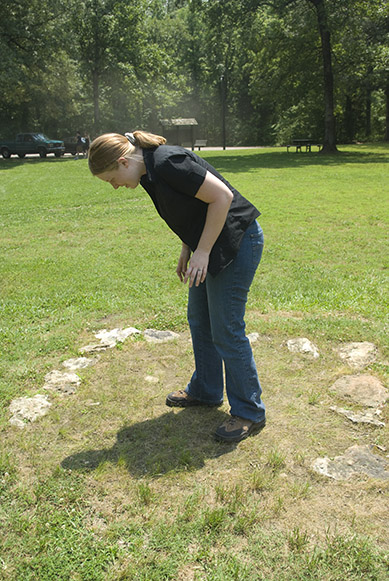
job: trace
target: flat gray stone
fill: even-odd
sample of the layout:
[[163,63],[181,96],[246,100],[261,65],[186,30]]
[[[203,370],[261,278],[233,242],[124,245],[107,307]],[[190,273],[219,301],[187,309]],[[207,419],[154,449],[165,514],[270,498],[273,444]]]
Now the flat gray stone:
[[77,389],[81,382],[80,377],[76,374],[72,372],[62,372],[54,370],[45,376],[45,383],[43,387],[45,389],[52,390],[60,393],[66,395],[70,395],[75,393]]
[[129,336],[142,333],[137,329],[133,327],[129,327],[124,329],[118,328],[113,329],[109,331],[105,329],[97,333],[95,336],[97,338],[104,344],[113,344],[114,347],[118,342],[124,342]]
[[102,352],[112,348],[116,346],[120,342],[124,342],[129,336],[142,333],[137,329],[133,327],[129,327],[124,329],[118,328],[113,329],[109,331],[105,329],[97,333],[95,337],[100,340],[100,344],[90,344],[83,347],[78,350],[82,354],[92,354]]
[[178,334],[171,331],[160,331],[152,329],[146,329],[143,334],[147,342],[152,342],[161,343],[170,341],[179,338]]
[[294,338],[296,339],[291,339],[287,341],[287,347],[290,352],[295,352],[304,354],[312,356],[314,358],[319,358],[319,353],[316,347],[309,339],[305,338]]
[[353,412],[355,411],[342,408],[335,406],[330,407],[330,409],[335,412],[346,417],[354,423],[363,423],[373,425],[379,427],[384,427],[385,423],[379,419],[381,414],[381,410],[377,409],[366,409],[368,410]]
[[389,397],[389,393],[380,380],[373,376],[366,374],[356,375],[344,376],[340,378],[331,386],[330,391],[334,392],[341,397],[349,399],[354,402],[368,407],[377,408],[383,405]]
[[34,422],[39,418],[47,414],[51,405],[46,395],[38,394],[32,397],[23,397],[12,400],[10,406],[10,411],[13,415],[9,421],[11,425],[21,428],[25,427],[27,422]]
[[72,358],[67,360],[62,363],[63,366],[71,371],[76,371],[74,370],[86,368],[97,363],[98,359],[99,358],[92,358],[81,357],[77,358]]
[[117,344],[113,343],[101,343],[99,344],[89,344],[85,346],[80,348],[79,351],[82,354],[93,354],[102,352],[114,347]]
[[340,358],[353,368],[361,369],[376,360],[377,352],[377,348],[373,343],[367,342],[351,342],[340,347],[338,351]]
[[338,480],[347,480],[355,474],[365,474],[373,478],[384,480],[389,480],[388,462],[384,459],[373,454],[368,446],[364,445],[354,445],[346,450],[345,454],[336,457],[332,460],[327,457],[319,458],[313,463],[312,467],[314,471],[324,476]]

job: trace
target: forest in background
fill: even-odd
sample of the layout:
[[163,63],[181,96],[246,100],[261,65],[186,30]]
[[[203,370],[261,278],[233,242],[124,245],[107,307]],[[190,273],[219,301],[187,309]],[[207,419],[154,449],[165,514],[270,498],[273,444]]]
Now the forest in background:
[[331,137],[338,142],[389,140],[389,4],[387,0],[28,0],[2,0],[0,26],[0,139],[13,138],[17,132],[40,131],[61,139],[80,131],[94,136],[107,131],[123,132],[140,128],[162,133],[161,119],[190,117],[197,119],[196,138],[208,139],[208,145],[221,145],[224,116],[227,145],[272,145],[288,143],[294,137],[312,137],[322,142]]

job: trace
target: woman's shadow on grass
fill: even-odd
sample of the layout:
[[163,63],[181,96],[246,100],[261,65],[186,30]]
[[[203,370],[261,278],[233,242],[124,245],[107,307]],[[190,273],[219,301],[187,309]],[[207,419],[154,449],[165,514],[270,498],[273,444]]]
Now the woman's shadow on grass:
[[62,461],[61,466],[66,469],[76,470],[82,472],[94,471],[106,463],[117,464],[125,467],[134,478],[141,478],[147,475],[155,477],[171,472],[176,472],[201,469],[204,465],[206,459],[215,458],[235,450],[236,444],[220,443],[216,442],[213,437],[213,431],[226,417],[225,413],[214,408],[193,408],[177,411],[170,411],[159,417],[124,426],[117,434],[117,439],[111,449],[88,450],[69,456]]

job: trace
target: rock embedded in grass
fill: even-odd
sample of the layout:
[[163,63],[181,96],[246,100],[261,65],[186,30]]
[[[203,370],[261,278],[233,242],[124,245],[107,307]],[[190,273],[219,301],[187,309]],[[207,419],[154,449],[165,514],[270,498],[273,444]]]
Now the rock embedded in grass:
[[378,378],[367,374],[363,374],[359,375],[353,375],[340,377],[331,387],[330,391],[337,394],[339,396],[350,400],[356,403],[367,407],[376,408],[385,404],[389,396],[389,392]]
[[79,352],[83,354],[89,354],[98,353],[114,347],[119,343],[124,342],[128,337],[134,335],[142,333],[137,329],[133,327],[129,327],[124,329],[116,328],[109,331],[104,329],[95,334],[95,338],[100,339],[100,344],[90,344],[83,347],[79,349]]
[[130,336],[141,333],[139,330],[133,327],[129,327],[124,329],[118,328],[112,329],[110,332],[104,329],[94,335],[104,344],[112,344],[113,347],[119,342],[123,342]]
[[81,357],[77,358],[72,358],[65,361],[62,364],[64,367],[72,371],[74,371],[78,369],[83,369],[92,365],[96,364],[98,360],[98,358],[92,358]]
[[46,395],[38,394],[30,398],[26,397],[17,398],[11,401],[10,407],[10,411],[13,415],[9,421],[11,425],[21,428],[25,427],[27,422],[34,422],[39,418],[47,414],[51,405]]
[[376,346],[372,343],[364,341],[366,342],[354,342],[348,343],[340,347],[338,351],[340,358],[353,368],[358,368],[360,369],[372,363],[376,360],[377,352]]
[[53,370],[45,376],[45,383],[43,387],[45,389],[52,390],[60,393],[66,395],[71,395],[75,393],[78,387],[81,383],[80,377],[76,374],[72,372],[61,372],[57,370]]
[[355,474],[364,474],[373,478],[384,480],[389,480],[389,463],[384,459],[372,453],[368,445],[354,445],[346,450],[345,454],[336,457],[332,460],[327,457],[316,459],[312,466],[313,470],[319,474],[337,480],[347,480]]
[[286,342],[287,347],[291,353],[292,352],[301,353],[306,355],[313,356],[313,358],[319,358],[319,353],[317,348],[309,339],[305,338],[294,338],[296,339],[291,339]]
[[173,340],[179,338],[178,334],[171,331],[162,331],[151,329],[146,329],[144,332],[144,336],[147,342],[154,342],[161,343]]
[[384,427],[385,423],[381,420],[379,418],[381,414],[381,409],[369,409],[361,411],[355,411],[347,409],[342,408],[337,406],[331,406],[330,409],[335,412],[346,417],[354,423],[363,423],[373,425],[379,427]]
[[89,344],[85,346],[80,348],[79,351],[82,354],[93,354],[105,351],[108,349],[115,347],[116,343],[101,343],[99,344]]

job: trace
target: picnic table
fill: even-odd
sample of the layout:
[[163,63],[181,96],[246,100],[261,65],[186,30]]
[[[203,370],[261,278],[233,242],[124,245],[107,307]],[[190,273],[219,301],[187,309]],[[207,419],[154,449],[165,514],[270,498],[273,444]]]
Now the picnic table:
[[287,145],[287,152],[289,152],[289,148],[291,147],[295,147],[296,149],[296,153],[298,152],[302,152],[302,148],[305,147],[305,151],[307,152],[311,152],[311,147],[315,145],[319,148],[319,152],[321,148],[321,144],[318,144],[317,141],[311,138],[306,138],[304,139],[294,139],[292,140],[292,144]]

